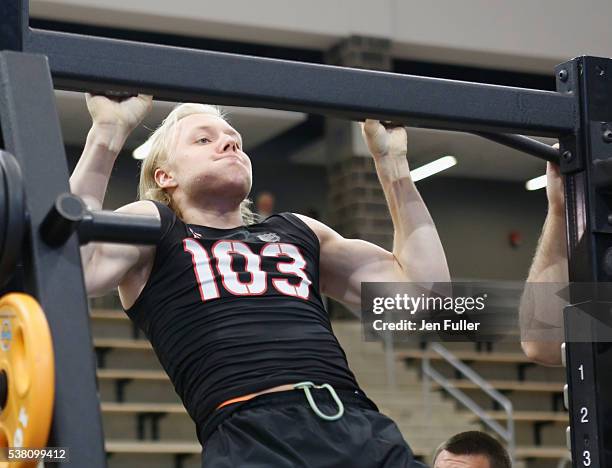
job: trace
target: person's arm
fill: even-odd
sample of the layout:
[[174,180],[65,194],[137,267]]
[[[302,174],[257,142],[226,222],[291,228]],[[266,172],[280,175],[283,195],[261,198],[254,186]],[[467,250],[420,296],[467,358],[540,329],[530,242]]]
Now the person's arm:
[[363,128],[364,137],[374,159],[377,173],[386,197],[394,228],[394,240],[392,252],[363,240],[345,238],[323,223],[304,216],[300,216],[318,236],[321,248],[320,253],[321,285],[323,293],[351,307],[360,307],[361,282],[417,282],[421,283],[450,282],[450,276],[444,252],[433,221],[411,177],[407,159],[407,137],[405,128],[386,129],[377,121],[367,120]]
[[519,310],[521,330],[523,338],[521,344],[526,355],[531,359],[544,365],[561,365],[561,341],[552,341],[544,336],[539,339],[537,330],[532,329],[539,323],[551,324],[557,327],[563,327],[562,311],[566,303],[543,286],[538,286],[538,283],[568,283],[568,263],[565,228],[565,207],[563,189],[563,181],[557,166],[547,163],[547,185],[548,211],[542,232],[530,270]]
[[72,193],[80,196],[91,209],[101,209],[113,166],[128,136],[141,121],[151,108],[152,100],[151,96],[141,95],[121,101],[115,101],[99,95],[93,96],[86,94],[86,100],[88,109],[92,119],[92,126],[88,134],[83,152],[70,178],[70,186]]
[[[87,96],[87,106],[93,121],[92,126],[88,134],[84,150],[70,178],[71,191],[82,198],[90,210],[98,210],[102,208],[109,179],[116,159],[131,131],[139,124],[151,107],[152,97],[141,95],[118,102],[102,96]],[[118,286],[126,273],[141,263],[146,256],[147,249],[141,246],[91,243],[81,248],[81,255],[88,295],[102,294]],[[133,214],[158,215],[156,208],[151,202],[141,201],[121,208],[116,211]]]

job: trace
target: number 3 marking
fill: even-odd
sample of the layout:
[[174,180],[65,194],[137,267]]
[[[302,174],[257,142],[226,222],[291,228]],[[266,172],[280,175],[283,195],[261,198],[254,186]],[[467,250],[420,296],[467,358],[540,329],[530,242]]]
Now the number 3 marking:
[[291,285],[287,279],[273,279],[272,282],[276,290],[283,294],[307,299],[309,296],[309,291],[311,282],[304,271],[306,266],[306,262],[296,246],[289,244],[283,243],[281,244],[269,244],[265,245],[261,252],[262,256],[274,257],[287,256],[293,259],[293,263],[281,263],[277,264],[278,271],[282,273],[289,273],[297,276],[302,279],[298,286]]

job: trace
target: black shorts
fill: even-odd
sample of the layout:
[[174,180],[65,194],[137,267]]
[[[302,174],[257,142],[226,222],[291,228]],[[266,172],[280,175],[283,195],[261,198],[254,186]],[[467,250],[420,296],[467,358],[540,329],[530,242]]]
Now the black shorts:
[[[325,421],[315,414],[307,402],[303,391],[295,390],[262,395],[241,404],[240,408],[219,424],[204,444],[202,468],[422,468],[427,466],[415,460],[412,452],[394,422],[377,411],[375,406],[365,398],[348,391],[337,391],[345,407],[344,415],[337,421]],[[324,414],[335,414],[338,408],[326,390],[313,390],[314,401]]]

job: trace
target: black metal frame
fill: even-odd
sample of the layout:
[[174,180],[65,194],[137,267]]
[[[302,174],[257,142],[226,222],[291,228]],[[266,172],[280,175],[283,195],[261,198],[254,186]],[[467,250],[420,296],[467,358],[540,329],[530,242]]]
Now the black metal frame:
[[68,190],[68,168],[56,108],[52,82],[47,63],[43,56],[3,51],[0,55],[0,120],[5,149],[17,157],[22,170],[30,228],[22,251],[25,277],[24,289],[38,300],[45,312],[52,333],[55,359],[55,392],[54,413],[49,446],[68,447],[70,451],[70,462],[76,466],[105,467],[105,454],[96,385],[95,364],[89,323],[88,308],[80,265],[79,243],[74,236],[67,243],[52,249],[41,239],[39,229],[56,196]]
[[[576,115],[576,133],[561,138],[565,177],[567,231],[569,262],[569,278],[571,283],[586,282],[612,282],[612,218],[610,214],[612,207],[610,168],[612,161],[612,133],[609,126],[612,121],[612,60],[585,56],[560,65],[556,68],[558,92],[575,96],[579,111]],[[608,323],[611,316],[609,303],[602,307],[592,297],[593,309],[590,315],[569,305],[564,312],[566,338],[565,349],[567,384],[564,390],[570,413],[571,428],[569,436],[571,442],[573,466],[612,467],[612,428],[609,421],[612,410],[612,344],[598,340],[602,322]],[[591,342],[579,342],[573,339],[578,333],[591,338]],[[570,291],[572,302],[578,302],[578,293]]]
[[[52,444],[71,446],[71,461],[77,466],[106,466],[95,386],[95,372],[84,287],[79,265],[78,245],[75,238],[56,249],[42,243],[38,229],[54,198],[67,190],[67,170],[52,93],[53,87],[72,90],[125,91],[150,93],[161,99],[273,108],[337,116],[357,120],[368,118],[398,121],[414,126],[477,132],[515,146],[502,132],[557,137],[561,143],[561,166],[566,178],[566,199],[571,281],[603,281],[612,278],[612,226],[607,215],[612,211],[605,188],[610,179],[606,174],[607,161],[612,159],[612,135],[607,126],[612,120],[612,91],[608,71],[612,72],[612,60],[581,56],[556,68],[557,92],[539,91],[260,58],[29,29],[27,0],[3,0],[0,4],[0,49],[19,52],[0,52],[0,117],[6,149],[17,156],[23,169],[31,227],[26,250],[26,288],[36,296],[47,313],[55,341],[57,388]],[[608,370],[612,365],[607,346],[594,343],[568,343],[567,354],[574,466],[612,467],[612,454],[609,448],[612,432],[604,415],[611,410],[612,379]],[[541,157],[544,153],[525,140],[520,140]],[[577,377],[579,364],[593,371]],[[574,319],[570,310],[565,314],[570,327]],[[581,408],[585,407],[591,417],[585,422]],[[586,450],[591,464],[584,465]]]

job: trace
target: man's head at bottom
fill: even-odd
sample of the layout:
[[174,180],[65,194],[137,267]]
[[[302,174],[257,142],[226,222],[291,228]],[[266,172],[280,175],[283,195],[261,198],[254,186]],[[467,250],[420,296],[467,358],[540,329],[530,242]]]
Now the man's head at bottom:
[[507,452],[504,448],[497,440],[485,433],[477,431],[468,431],[453,436],[441,445],[437,450],[434,456],[433,463],[434,468],[511,468],[511,462]]

